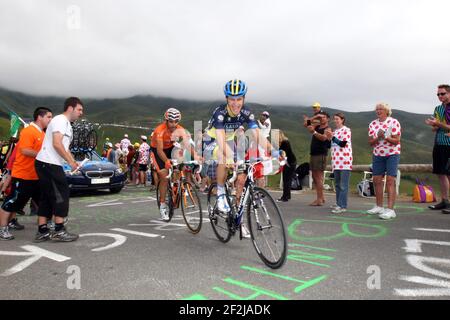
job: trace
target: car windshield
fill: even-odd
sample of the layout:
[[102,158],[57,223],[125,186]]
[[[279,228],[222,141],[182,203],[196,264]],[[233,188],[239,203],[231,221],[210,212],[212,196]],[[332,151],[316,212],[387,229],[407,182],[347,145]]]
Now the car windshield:
[[102,159],[96,152],[92,151],[93,152],[84,152],[72,153],[76,161],[82,161],[86,158],[87,158],[92,161],[102,161]]

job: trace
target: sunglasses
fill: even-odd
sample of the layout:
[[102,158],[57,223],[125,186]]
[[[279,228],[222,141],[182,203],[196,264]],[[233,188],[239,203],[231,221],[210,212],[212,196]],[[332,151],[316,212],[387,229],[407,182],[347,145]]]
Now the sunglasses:
[[443,96],[447,94],[447,92],[440,92],[442,93],[437,93],[437,96]]

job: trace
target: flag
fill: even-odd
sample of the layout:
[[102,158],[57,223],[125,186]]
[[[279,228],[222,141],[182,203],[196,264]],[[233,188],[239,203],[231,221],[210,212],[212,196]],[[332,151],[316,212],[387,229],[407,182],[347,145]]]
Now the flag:
[[17,137],[20,125],[21,125],[21,121],[19,117],[16,113],[12,112],[10,112],[11,122],[10,133],[10,137]]

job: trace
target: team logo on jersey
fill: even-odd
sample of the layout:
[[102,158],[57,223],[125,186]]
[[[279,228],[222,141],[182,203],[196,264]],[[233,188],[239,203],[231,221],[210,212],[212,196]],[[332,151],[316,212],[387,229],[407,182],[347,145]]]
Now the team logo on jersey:
[[255,118],[254,114],[252,114],[249,116],[249,120],[252,120],[252,122]]
[[224,120],[224,116],[223,115],[219,115],[217,119],[218,119],[219,122],[223,122]]

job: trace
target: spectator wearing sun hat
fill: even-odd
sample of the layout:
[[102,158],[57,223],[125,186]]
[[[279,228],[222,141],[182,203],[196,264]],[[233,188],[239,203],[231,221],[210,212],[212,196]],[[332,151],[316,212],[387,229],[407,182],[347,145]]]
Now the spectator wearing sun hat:
[[257,123],[261,131],[262,136],[266,138],[269,138],[271,129],[271,123],[270,116],[269,112],[265,111],[260,114],[260,117]]
[[131,145],[131,140],[130,142],[128,134],[124,134],[124,138],[121,140],[120,144],[120,148],[122,152],[126,155],[128,152],[128,146]]
[[316,102],[311,106],[313,110],[313,114],[310,118],[306,115],[303,116],[304,120],[304,127],[307,127],[311,125],[315,126],[320,125],[320,121],[318,117],[317,117],[322,110],[321,109],[321,104],[318,102]]

